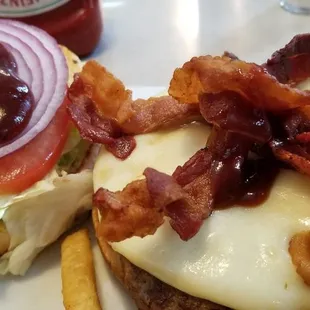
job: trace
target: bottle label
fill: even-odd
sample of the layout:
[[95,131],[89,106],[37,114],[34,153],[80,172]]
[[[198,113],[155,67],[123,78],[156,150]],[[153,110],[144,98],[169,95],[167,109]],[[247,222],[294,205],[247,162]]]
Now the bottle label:
[[44,13],[52,10],[70,1],[71,0],[0,0],[0,17],[6,17],[10,18],[25,17],[32,16]]

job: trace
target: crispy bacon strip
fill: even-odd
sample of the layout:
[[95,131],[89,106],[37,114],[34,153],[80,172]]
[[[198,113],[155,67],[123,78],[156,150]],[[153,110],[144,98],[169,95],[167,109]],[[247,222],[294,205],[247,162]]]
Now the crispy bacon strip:
[[193,103],[197,104],[199,101],[199,96],[203,93],[209,93],[214,94],[226,91],[231,91],[236,92],[247,99],[249,103],[251,103],[253,107],[267,111],[282,111],[308,105],[310,104],[310,93],[294,89],[286,85],[281,84],[262,67],[252,63],[247,63],[239,60],[235,60],[224,56],[220,57],[204,56],[192,58],[189,62],[185,63],[182,68],[176,69],[170,83],[169,94],[176,99],[183,103]]
[[165,96],[153,98],[152,97],[147,100],[140,99],[136,100],[132,100],[132,92],[126,89],[123,83],[106,70],[103,66],[92,60],[87,62],[73,84],[70,88],[71,98],[74,97],[75,102],[84,96],[92,100],[96,108],[96,111],[101,117],[115,120],[125,134],[139,134],[157,130],[164,127],[187,123],[201,118],[198,107],[185,106],[179,103],[170,96]]
[[172,175],[179,185],[184,186],[192,182],[197,178],[204,172],[208,170],[211,166],[212,156],[211,152],[206,151],[206,149],[202,149],[197,152],[182,166],[178,166]]
[[73,121],[79,130],[83,138],[92,142],[104,144],[108,151],[112,152],[117,158],[124,159],[128,157],[136,146],[134,138],[127,135],[145,133],[169,126],[173,126],[193,121],[201,118],[198,107],[191,106],[187,106],[180,104],[172,97],[166,96],[144,100],[140,99],[133,101],[131,91],[125,89],[123,83],[116,78],[103,67],[94,61],[88,61],[84,67],[81,73],[77,75],[68,92],[71,103],[68,107],[68,111]]
[[168,216],[172,227],[179,235],[182,240],[187,240],[194,236],[198,231],[202,224],[204,219],[209,216],[211,212],[212,198],[208,189],[210,185],[210,181],[207,174],[202,174],[184,187],[178,184],[174,178],[166,174],[157,171],[151,168],[147,168],[144,173],[146,179],[132,182],[122,191],[114,193],[102,188],[97,191],[94,196],[94,204],[100,211],[102,218],[100,225],[99,234],[109,241],[120,241],[133,236],[145,237],[143,236],[154,234],[158,227],[162,225],[164,220],[164,216]]
[[289,115],[283,115],[278,124],[274,124],[274,132],[276,133],[280,125],[282,125],[284,133],[280,131],[279,135],[275,134],[273,140],[269,144],[274,156],[279,160],[290,165],[291,166],[301,173],[310,175],[310,127],[310,120],[305,115],[301,109],[292,111]]
[[[275,128],[280,129],[276,127],[282,126],[283,131],[284,129],[284,135],[283,133],[281,138],[287,138],[290,140],[294,140],[297,135],[302,133],[306,131],[310,131],[310,114],[308,115],[308,109],[304,109],[306,108],[306,107],[299,109],[295,109],[291,111],[289,111],[280,115],[280,119],[278,119],[276,123],[273,124]],[[278,136],[277,132],[273,135]]]
[[293,86],[309,77],[310,67],[310,54],[300,54],[295,56],[285,57],[283,54],[283,57],[279,59],[277,58],[271,58],[267,63],[263,65],[271,75],[275,76],[280,83],[293,85]]
[[73,95],[69,93],[70,99],[74,102],[68,105],[67,108],[73,122],[78,129],[81,135],[81,137],[89,141],[106,145],[108,150],[120,159],[124,159],[128,157],[136,146],[136,143],[133,137],[123,135],[121,130],[118,125],[114,120],[101,117],[99,117],[91,100],[85,96],[81,96],[75,101]]
[[[310,132],[310,106],[304,106],[281,114],[277,123],[273,124],[276,138],[269,144],[275,156],[280,160],[287,163],[302,173],[310,175],[310,158],[309,154]],[[275,76],[279,82],[287,84],[295,85],[303,80],[310,77],[310,34],[303,34],[296,36],[283,48],[275,52],[267,62],[263,65],[271,75]],[[278,135],[279,126],[283,125],[284,133]]]
[[[97,109],[96,110],[102,117],[115,118],[120,107],[128,100],[132,100],[132,93],[130,90],[126,90],[122,82],[116,78],[104,67],[94,60],[89,60],[84,66],[81,73],[78,74],[79,82],[80,84],[75,93],[76,97],[84,95],[91,99],[94,103]],[[72,89],[70,89],[71,93]]]
[[95,193],[93,199],[94,204],[100,212],[102,218],[100,222],[99,228],[97,233],[102,236],[107,240],[113,242],[117,242],[133,236],[145,237],[147,235],[151,235],[155,233],[158,227],[162,225],[164,221],[164,217],[163,210],[157,209],[153,206],[146,184],[145,180],[139,180],[128,184],[123,191],[116,192],[114,193],[102,188]]
[[280,160],[287,163],[293,167],[298,171],[303,174],[310,175],[310,152],[304,147],[300,145],[288,142],[281,142],[274,140],[269,144],[275,156]]
[[131,134],[138,134],[150,132],[167,127],[188,123],[195,120],[202,120],[198,107],[180,104],[176,100],[169,96],[163,96],[159,97],[152,97],[146,100],[142,99],[138,99],[134,101],[126,101],[119,110],[117,116],[118,121],[124,132]]
[[225,91],[217,94],[204,94],[200,95],[199,105],[200,111],[206,121],[223,129],[244,135],[255,141],[262,143],[266,143],[272,136],[270,124],[265,112],[262,110],[252,107],[248,100],[237,93],[229,91]]
[[[104,189],[99,189],[94,196],[94,204],[100,211],[102,218],[98,233],[106,239],[113,242],[117,242],[133,236],[143,237],[154,234],[159,226],[163,225],[164,215],[169,216],[171,225],[183,240],[187,240],[196,234],[203,222],[203,218],[207,217],[212,210],[205,207],[205,201],[201,199],[202,191],[197,192],[196,199],[192,198],[173,178],[148,167],[145,172],[146,176],[146,180],[132,182],[122,191],[114,193]],[[208,185],[207,178],[200,178],[204,186]]]
[[296,135],[296,141],[300,142],[301,143],[307,144],[310,143],[310,132],[303,132],[303,133]]
[[[285,84],[291,84],[295,85],[304,80],[310,77],[310,33],[297,35],[284,47],[273,53],[270,59],[263,65],[268,71],[272,75],[277,78],[278,81]],[[293,139],[296,135],[305,131],[310,130],[310,106],[307,106],[298,108],[293,111],[289,111],[282,119],[284,123],[285,129],[288,134],[290,139]]]
[[310,76],[310,33],[297,35],[283,48],[275,52],[267,62],[263,65],[268,71],[271,75],[275,76],[280,83],[289,84],[296,84],[304,80]]
[[211,196],[210,185],[210,179],[209,172],[207,171],[182,188],[173,177],[150,168],[147,168],[144,173],[146,177],[146,182],[150,196],[154,204],[157,209],[164,209],[165,215],[169,217],[171,226],[179,235],[182,240],[186,241],[193,237],[199,230],[203,222],[203,220],[209,216],[212,210],[213,200]]

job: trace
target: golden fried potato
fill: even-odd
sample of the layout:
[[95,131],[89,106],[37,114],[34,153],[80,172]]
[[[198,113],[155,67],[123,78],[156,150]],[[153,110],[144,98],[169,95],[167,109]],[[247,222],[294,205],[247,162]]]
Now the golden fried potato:
[[95,270],[94,271],[93,259],[90,242],[87,229],[84,229],[66,237],[61,246],[61,267],[62,285],[63,301],[66,310],[100,310],[101,308],[96,289]]

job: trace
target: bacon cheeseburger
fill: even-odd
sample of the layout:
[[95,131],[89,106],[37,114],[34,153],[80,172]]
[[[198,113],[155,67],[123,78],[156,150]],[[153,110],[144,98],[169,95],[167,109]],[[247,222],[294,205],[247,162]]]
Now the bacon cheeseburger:
[[94,61],[88,62],[69,90],[71,116],[83,137],[100,137],[106,148],[102,148],[95,164],[93,180],[95,186],[93,217],[95,228],[102,253],[114,273],[126,288],[140,309],[242,309],[246,310],[263,309],[310,309],[310,143],[310,93],[293,87],[310,76],[310,34],[295,37],[286,47],[272,55],[271,59],[261,66],[239,60],[234,54],[226,53],[221,57],[195,57],[174,72],[169,89],[170,96],[133,100],[130,91],[125,89],[123,84]]
[[92,172],[88,168],[91,164],[90,155],[93,148],[91,143],[82,139],[70,120],[67,110],[69,102],[66,98],[67,83],[71,83],[74,72],[80,71],[80,60],[66,48],[59,48],[55,40],[40,29],[17,22],[0,19],[0,275],[9,273],[20,275],[25,273],[38,253],[55,240],[73,224],[76,217],[91,207],[92,198]]

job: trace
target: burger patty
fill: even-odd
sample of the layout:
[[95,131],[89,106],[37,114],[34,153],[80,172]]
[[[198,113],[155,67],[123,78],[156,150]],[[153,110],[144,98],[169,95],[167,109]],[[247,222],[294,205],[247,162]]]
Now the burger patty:
[[[231,309],[209,301],[191,296],[161,281],[133,264],[122,255],[114,251],[108,243],[102,237],[97,237],[98,243],[102,253],[111,270],[123,285],[135,302],[139,310],[223,310]],[[93,208],[92,216],[95,229],[95,232],[98,224],[98,212],[96,208]]]

